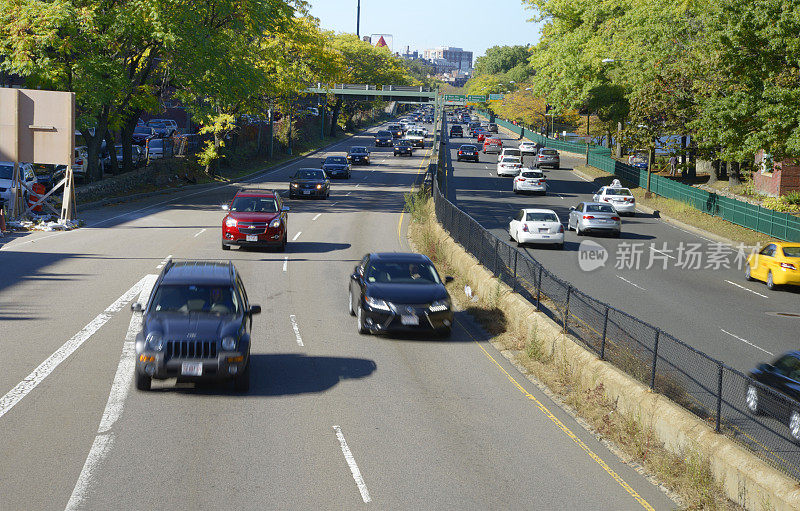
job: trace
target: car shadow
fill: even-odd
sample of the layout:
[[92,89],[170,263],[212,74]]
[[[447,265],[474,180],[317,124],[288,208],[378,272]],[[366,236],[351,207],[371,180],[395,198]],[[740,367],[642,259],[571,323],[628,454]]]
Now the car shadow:
[[[286,245],[285,251],[279,253],[293,254],[324,253],[342,250],[346,250],[350,248],[352,244],[346,243],[312,242],[295,241],[289,240]],[[253,252],[278,252],[277,249],[266,247],[248,247],[238,247],[238,250]]]

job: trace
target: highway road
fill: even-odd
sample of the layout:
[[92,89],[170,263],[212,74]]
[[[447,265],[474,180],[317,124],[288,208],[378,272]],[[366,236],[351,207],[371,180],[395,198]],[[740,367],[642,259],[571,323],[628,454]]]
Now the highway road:
[[[721,244],[640,211],[635,217],[623,217],[622,238],[594,236],[579,237],[573,232],[566,232],[564,251],[543,247],[525,247],[527,252],[552,272],[584,292],[647,322],[739,370],[746,371],[787,351],[798,348],[796,331],[800,326],[800,291],[793,287],[769,292],[763,283],[745,281],[743,271],[736,267],[736,247]],[[583,158],[562,154],[560,170],[544,169],[549,188],[546,196],[517,195],[512,192],[512,178],[496,176],[497,155],[481,154],[480,163],[455,161],[457,148],[463,143],[474,143],[472,138],[456,138],[448,141],[454,168],[452,183],[457,204],[485,227],[504,239],[508,239],[508,221],[520,208],[541,207],[553,209],[566,226],[570,207],[582,201],[591,201],[593,193],[610,180],[587,181],[571,170],[583,162]],[[591,239],[604,247],[610,256],[605,266],[590,272],[582,271],[578,264],[578,246],[584,239]],[[506,147],[516,147],[519,142],[502,129],[500,135]],[[730,267],[716,266],[712,253],[723,254]],[[699,255],[699,270],[687,255],[691,246]],[[639,265],[635,264],[634,253],[639,253]],[[530,164],[533,158],[528,156],[525,161]]]
[[[670,509],[677,507],[659,489],[618,459],[509,364],[465,313],[459,312],[451,340],[358,336],[354,319],[347,314],[347,282],[354,265],[368,251],[407,251],[403,197],[425,164],[423,151],[411,158],[394,158],[389,149],[375,149],[370,167],[355,167],[350,181],[334,181],[330,200],[290,201],[289,242],[286,253],[220,249],[221,205],[234,195],[237,185],[209,185],[165,196],[83,212],[84,228],[64,233],[35,233],[2,239],[0,285],[0,438],[0,509],[249,509]],[[132,382],[130,342],[141,320],[128,305],[143,296],[168,258],[175,259],[232,260],[242,275],[251,301],[264,307],[253,328],[251,391],[243,395],[226,388],[155,382],[152,392],[135,391]],[[344,153],[349,145],[372,145],[364,133],[302,160],[256,175],[243,184],[286,191],[290,174],[299,167],[317,167],[324,156]],[[473,180],[476,191],[496,199],[499,182],[485,174]]]

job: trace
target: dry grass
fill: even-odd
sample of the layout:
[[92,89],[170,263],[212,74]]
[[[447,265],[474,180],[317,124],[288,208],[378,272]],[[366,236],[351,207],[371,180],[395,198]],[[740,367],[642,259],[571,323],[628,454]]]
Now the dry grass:
[[[435,229],[435,217],[431,200],[419,205],[409,229],[409,237],[417,249],[431,257],[441,272],[454,277],[454,281],[447,286],[457,310],[466,310],[492,337],[495,345],[514,354],[515,359],[537,383],[543,384],[564,403],[573,409],[593,430],[615,446],[623,457],[641,465],[686,504],[687,509],[733,510],[742,508],[726,498],[720,484],[714,480],[708,461],[695,452],[687,452],[678,456],[666,450],[656,437],[650,419],[621,413],[614,402],[608,399],[601,383],[588,387],[581,384],[577,374],[577,369],[564,353],[556,352],[553,340],[542,334],[539,322],[549,321],[543,314],[523,332],[509,324],[503,311],[498,307],[500,291],[472,299],[466,296],[463,288],[471,283],[449,260]],[[768,508],[767,503],[761,503],[764,509]]]

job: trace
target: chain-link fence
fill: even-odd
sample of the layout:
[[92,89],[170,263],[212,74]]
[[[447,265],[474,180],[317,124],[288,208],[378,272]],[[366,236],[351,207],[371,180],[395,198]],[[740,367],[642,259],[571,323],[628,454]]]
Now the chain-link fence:
[[[591,297],[551,273],[532,257],[491,233],[445,197],[438,186],[439,175],[433,190],[436,217],[452,238],[496,276],[562,326],[564,330],[600,357],[692,412],[718,431],[744,444],[766,461],[800,481],[800,403],[680,341],[672,336],[641,320]],[[779,389],[780,382],[772,382]]]

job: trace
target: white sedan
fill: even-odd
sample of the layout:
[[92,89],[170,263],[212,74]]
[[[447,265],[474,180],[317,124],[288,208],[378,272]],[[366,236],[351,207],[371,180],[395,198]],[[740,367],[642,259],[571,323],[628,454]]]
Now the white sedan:
[[536,169],[522,168],[518,176],[514,178],[512,189],[514,193],[523,193],[534,192],[545,196],[547,189],[546,178],[541,170]]
[[539,145],[533,142],[523,142],[519,144],[519,150],[523,156],[528,155],[536,155],[538,151]]
[[554,244],[560,249],[564,249],[564,228],[557,215],[554,211],[547,209],[522,209],[517,214],[509,223],[509,235],[511,239],[516,241],[518,245],[531,244]]
[[519,157],[511,156],[507,156],[497,163],[497,176],[515,176],[519,173],[522,166],[521,161]]
[[602,187],[593,195],[593,201],[603,203],[603,202],[611,204],[617,212],[621,214],[625,213],[634,216],[636,211],[636,205],[635,198],[629,189],[622,187],[620,181],[615,179],[611,185]]

